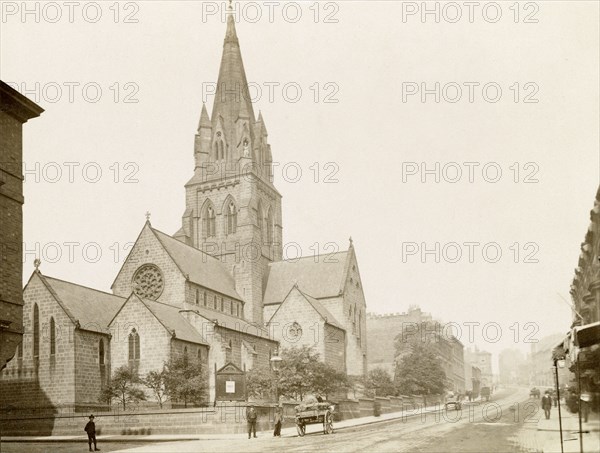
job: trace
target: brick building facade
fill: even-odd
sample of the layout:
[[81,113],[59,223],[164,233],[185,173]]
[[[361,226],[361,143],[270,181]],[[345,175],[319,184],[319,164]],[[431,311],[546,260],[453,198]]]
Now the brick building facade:
[[419,307],[411,306],[407,312],[381,315],[369,313],[367,317],[367,328],[369,349],[369,369],[382,368],[394,376],[399,358],[396,348],[396,341],[406,341],[417,340],[431,345],[446,376],[446,389],[463,394],[465,390],[465,367],[464,346],[461,341],[452,335],[451,324],[447,326],[433,319],[431,314],[422,312]]
[[22,206],[24,202],[22,165],[23,159],[22,143],[23,124],[30,119],[38,117],[44,110],[0,80],[0,251],[0,370],[4,369],[8,361],[12,359],[18,346],[22,342],[23,326],[22,268],[22,233],[23,229]]
[[470,364],[480,369],[480,387],[491,387],[494,383],[494,377],[492,365],[492,354],[489,352],[480,350],[476,347],[474,349],[468,348],[464,351],[465,364]]
[[[590,221],[583,241],[580,246],[580,253],[570,289],[570,293],[574,306],[570,338],[565,341],[566,345],[572,343],[567,358],[567,365],[573,373],[578,373],[582,392],[590,393],[595,395],[592,404],[596,411],[600,410],[600,188],[598,188],[592,208],[589,214]],[[586,346],[581,346],[579,338],[582,334],[586,339]]]

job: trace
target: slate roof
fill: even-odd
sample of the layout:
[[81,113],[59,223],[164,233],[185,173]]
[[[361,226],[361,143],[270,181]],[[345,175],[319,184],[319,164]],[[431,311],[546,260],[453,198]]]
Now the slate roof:
[[187,320],[180,312],[179,308],[158,302],[140,298],[135,295],[131,295],[142,302],[154,315],[159,321],[171,334],[175,333],[175,338],[181,340],[199,344],[208,345],[208,343],[202,336]]
[[39,275],[43,281],[57,299],[59,304],[63,307],[73,322],[79,322],[82,329],[98,332],[107,333],[109,323],[127,299],[118,296],[69,282],[50,277],[44,276],[40,273]]
[[307,294],[302,293],[309,302],[326,323],[343,330],[346,330],[343,326],[339,324],[333,315],[317,300]]
[[263,327],[245,320],[216,310],[212,310],[204,307],[194,307],[192,311],[195,311],[204,318],[210,321],[215,321],[221,327],[237,331],[243,332],[247,334],[264,338],[269,338],[269,331]]
[[264,297],[264,304],[281,303],[285,298],[296,282],[303,292],[317,299],[337,296],[344,287],[344,273],[349,251],[335,253],[335,254],[305,257],[295,261],[283,261],[271,263],[269,267],[269,275]]
[[216,258],[200,250],[186,244],[164,233],[152,228],[153,232],[184,275],[188,276],[190,281],[197,284],[213,290],[236,300],[242,301],[243,300],[237,292],[235,288],[235,282],[232,275],[223,263]]

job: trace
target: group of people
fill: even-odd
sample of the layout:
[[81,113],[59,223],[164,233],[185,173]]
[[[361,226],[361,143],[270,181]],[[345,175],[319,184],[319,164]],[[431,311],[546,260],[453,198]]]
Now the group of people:
[[[250,405],[247,411],[246,415],[248,430],[248,439],[257,438],[256,433],[256,425],[258,417],[258,414],[254,406],[255,405]],[[274,430],[273,437],[281,437],[281,430],[282,424],[284,420],[283,410],[281,406],[277,406],[275,409],[274,420]]]
[[[256,431],[256,426],[258,418],[258,414],[254,406],[255,405],[250,405],[247,411],[246,415],[248,431],[248,439],[252,438],[257,438]],[[93,414],[89,416],[89,420],[84,429],[87,434],[88,438],[89,451],[100,451],[97,447],[96,432],[94,419],[95,419]],[[284,418],[282,406],[278,406],[275,408],[274,421],[274,430],[273,437],[281,437],[281,429]],[[92,445],[93,443],[94,449],[92,450]]]

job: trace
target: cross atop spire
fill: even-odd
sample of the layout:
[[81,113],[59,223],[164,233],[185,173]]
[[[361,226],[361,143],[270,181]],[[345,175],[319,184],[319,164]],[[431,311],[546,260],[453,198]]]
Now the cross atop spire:
[[225,43],[231,42],[238,44],[239,42],[237,36],[235,25],[235,21],[233,7],[230,0],[228,9],[226,13],[227,17],[227,26],[225,39]]
[[148,222],[150,221],[151,214],[148,210],[145,214],[146,218],[147,223]]

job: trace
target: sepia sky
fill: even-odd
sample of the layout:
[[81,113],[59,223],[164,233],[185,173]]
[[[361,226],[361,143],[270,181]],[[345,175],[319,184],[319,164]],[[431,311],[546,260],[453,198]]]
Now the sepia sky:
[[[533,340],[570,328],[571,310],[558,295],[567,298],[599,180],[599,6],[597,2],[557,1],[481,3],[472,11],[463,3],[426,3],[436,14],[421,15],[422,2],[345,1],[337,2],[294,2],[238,3],[238,31],[247,77],[254,88],[255,112],[262,111],[276,163],[275,184],[283,197],[284,240],[289,257],[347,249],[350,235],[355,245],[369,312],[401,312],[416,304],[439,320],[462,324],[462,342],[495,352],[513,346],[527,352],[526,334]],[[193,144],[204,95],[210,113],[213,99],[205,93],[217,80],[225,28],[223,14],[208,15],[226,3],[185,1],[81,2],[71,8],[64,2],[26,2],[33,12],[23,16],[23,2],[3,2],[0,26],[0,76],[47,110],[25,126],[24,279],[30,278],[36,253],[42,257],[42,273],[108,291],[129,247],[142,228],[148,210],[154,227],[172,235],[180,226],[185,204],[183,186],[193,173]],[[465,323],[477,323],[472,343]]]

